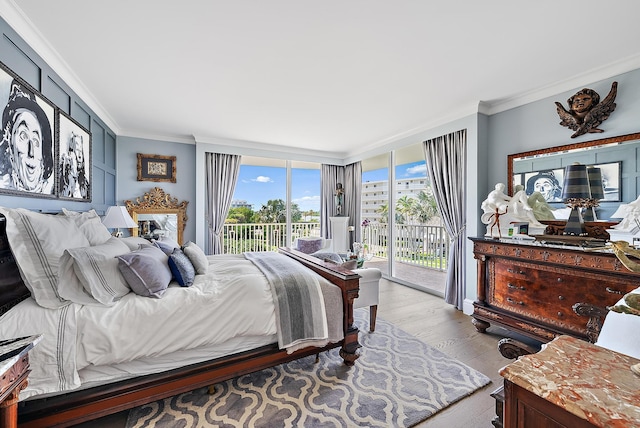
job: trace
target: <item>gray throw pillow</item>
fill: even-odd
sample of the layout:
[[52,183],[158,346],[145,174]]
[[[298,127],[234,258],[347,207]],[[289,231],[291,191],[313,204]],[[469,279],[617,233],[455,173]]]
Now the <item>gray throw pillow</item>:
[[339,254],[331,252],[325,252],[320,251],[310,254],[310,255],[315,257],[327,261],[325,260],[331,261],[338,264],[342,264],[343,260]]
[[198,245],[190,241],[182,247],[182,251],[185,253],[192,263],[195,269],[197,274],[206,274],[208,269],[209,263],[205,253]]
[[172,278],[171,271],[168,264],[168,256],[155,246],[147,246],[123,255],[118,256],[120,271],[133,291],[140,296],[160,298],[166,290]]
[[297,250],[306,254],[311,254],[317,252],[322,249],[324,238],[299,238],[297,241]]
[[179,245],[175,244],[171,242],[161,241],[157,240],[153,240],[152,243],[157,247],[163,251],[167,256],[170,256],[176,248],[180,249]]

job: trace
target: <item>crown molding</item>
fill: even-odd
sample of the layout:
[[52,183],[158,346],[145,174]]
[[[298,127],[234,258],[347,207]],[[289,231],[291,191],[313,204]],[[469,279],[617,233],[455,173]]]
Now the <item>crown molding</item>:
[[225,148],[225,152],[247,154],[245,155],[272,157],[275,156],[283,156],[284,159],[337,164],[341,165],[347,156],[346,152],[328,152],[306,148],[279,145],[261,142],[242,140],[194,135],[193,137],[197,144],[206,144],[216,146],[221,148]]
[[116,135],[120,134],[121,130],[117,123],[82,82],[81,80],[40,32],[34,24],[23,12],[13,0],[0,0],[0,15],[5,21],[43,60],[62,80],[70,89],[74,91],[77,95]]
[[602,80],[609,79],[615,76],[635,70],[640,68],[640,54],[636,54],[621,60],[599,67],[584,72],[564,80],[530,91],[518,94],[511,97],[499,100],[483,102],[487,107],[486,114],[491,115],[515,108],[527,104],[557,95],[569,91],[575,90]]

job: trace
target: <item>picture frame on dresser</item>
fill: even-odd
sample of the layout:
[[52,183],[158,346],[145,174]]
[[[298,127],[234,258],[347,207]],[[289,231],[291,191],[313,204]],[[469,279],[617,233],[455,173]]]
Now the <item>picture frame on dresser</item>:
[[12,195],[45,198],[55,198],[57,186],[55,168],[58,157],[56,138],[57,121],[56,106],[33,87],[0,61],[0,101],[2,105],[2,139],[0,143],[0,193]]

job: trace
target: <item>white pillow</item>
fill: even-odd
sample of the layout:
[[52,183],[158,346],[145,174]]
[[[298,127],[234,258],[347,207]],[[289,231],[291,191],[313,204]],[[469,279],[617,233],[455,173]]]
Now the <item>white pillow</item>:
[[185,253],[192,263],[195,269],[197,274],[206,274],[208,269],[209,264],[206,255],[202,249],[193,242],[189,241],[182,248],[183,252]]
[[0,212],[7,218],[7,238],[25,284],[38,304],[47,308],[56,308],[67,305],[68,301],[60,296],[57,289],[59,260],[65,249],[70,248],[90,246],[88,240],[78,227],[73,218],[61,215],[51,215],[38,213],[23,209],[11,209],[0,207]]
[[108,229],[103,225],[101,220],[95,210],[90,210],[86,212],[78,212],[69,210],[62,208],[63,214],[73,218],[79,228],[88,240],[91,246],[99,245],[108,241],[112,236]]
[[136,237],[130,236],[132,237],[127,237],[119,238],[122,242],[126,244],[130,250],[130,251],[134,251],[139,249],[142,245],[142,247],[147,246],[154,246],[151,242],[144,238],[140,237]]
[[111,306],[131,291],[127,284],[118,267],[118,256],[125,254],[130,252],[128,246],[115,237],[111,237],[106,243],[97,246],[66,249],[60,259],[58,292],[62,297],[73,302],[83,304],[101,304],[107,306]]

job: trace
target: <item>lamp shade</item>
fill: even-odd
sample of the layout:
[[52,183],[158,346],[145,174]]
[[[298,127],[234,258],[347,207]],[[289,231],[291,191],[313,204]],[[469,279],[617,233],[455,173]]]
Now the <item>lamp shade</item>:
[[594,167],[590,167],[587,169],[590,191],[592,199],[599,200],[604,199],[604,191],[603,186],[601,169]]
[[587,199],[591,197],[589,182],[586,165],[580,164],[572,164],[565,167],[564,176],[564,183],[562,191],[562,198],[565,203],[569,199]]
[[107,211],[102,221],[103,225],[108,228],[137,228],[138,226],[129,214],[125,206],[112,206],[107,209]]

